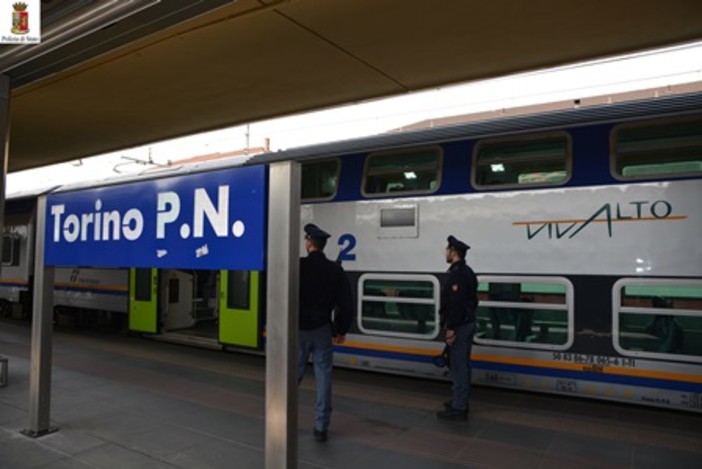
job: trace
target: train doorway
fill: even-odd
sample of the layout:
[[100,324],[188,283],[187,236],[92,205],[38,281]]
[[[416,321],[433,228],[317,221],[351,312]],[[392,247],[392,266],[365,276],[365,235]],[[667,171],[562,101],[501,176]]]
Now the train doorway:
[[159,304],[160,328],[159,332],[154,338],[166,341],[217,349],[221,348],[218,335],[217,287],[218,277],[217,271],[199,270],[159,269]]
[[259,350],[261,346],[263,324],[261,295],[263,290],[261,271],[225,270],[219,271],[199,270],[151,269],[130,269],[130,297],[129,318],[130,330],[147,333],[160,340],[217,349],[227,346],[240,347]]

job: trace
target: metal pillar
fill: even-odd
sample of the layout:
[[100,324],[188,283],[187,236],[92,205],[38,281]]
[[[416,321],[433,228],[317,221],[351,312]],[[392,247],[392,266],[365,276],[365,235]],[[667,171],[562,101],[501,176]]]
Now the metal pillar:
[[[0,75],[0,130],[2,142],[1,150],[2,154],[0,181],[0,252],[3,252],[4,229],[5,223],[6,178],[9,156],[9,141],[10,117],[9,113],[10,93],[10,81],[8,76],[4,75]],[[7,358],[3,357],[0,363],[0,387],[5,387],[8,383],[8,365]],[[2,264],[0,261],[0,275],[1,277]]]
[[50,426],[50,406],[52,355],[54,267],[44,267],[45,243],[46,209],[46,196],[40,196],[37,203],[36,225],[33,306],[31,350],[30,396],[29,409],[29,427],[21,432],[26,435],[32,437],[39,437],[58,430]]
[[266,365],[266,405],[265,468],[270,469],[295,469],[297,465],[297,384],[296,380],[298,332],[298,305],[300,226],[300,166],[295,161],[271,164],[269,178],[269,195],[267,277]]
[[10,84],[10,78],[6,75],[0,75],[0,140],[2,154],[0,182],[0,252],[2,252],[2,244],[4,231],[6,188],[6,179],[9,157],[10,119],[10,95],[11,91]]

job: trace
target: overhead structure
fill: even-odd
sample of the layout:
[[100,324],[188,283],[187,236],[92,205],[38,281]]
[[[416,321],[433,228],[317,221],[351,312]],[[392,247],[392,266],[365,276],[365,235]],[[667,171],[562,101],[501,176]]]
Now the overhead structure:
[[[95,1],[42,0],[43,14],[57,25],[73,24],[76,34],[56,33],[62,41],[44,38],[52,46],[0,46],[0,67],[12,80],[10,172],[80,158],[166,139],[292,113],[478,79],[702,40],[702,3],[697,0],[596,0],[585,2],[534,0],[528,2],[468,0],[454,2],[349,0],[319,1],[307,0]],[[107,23],[81,26],[87,9],[102,11]],[[109,4],[126,10],[106,14]]]

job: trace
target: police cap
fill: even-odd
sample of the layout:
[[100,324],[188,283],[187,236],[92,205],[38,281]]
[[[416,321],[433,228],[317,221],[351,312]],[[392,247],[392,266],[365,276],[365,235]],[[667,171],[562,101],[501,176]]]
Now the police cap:
[[448,242],[448,248],[454,250],[458,252],[463,256],[465,256],[467,250],[471,247],[461,241],[454,237],[455,236],[450,235],[447,240]]
[[322,240],[325,240],[331,236],[330,234],[324,231],[314,224],[311,223],[304,226],[304,230],[307,238]]

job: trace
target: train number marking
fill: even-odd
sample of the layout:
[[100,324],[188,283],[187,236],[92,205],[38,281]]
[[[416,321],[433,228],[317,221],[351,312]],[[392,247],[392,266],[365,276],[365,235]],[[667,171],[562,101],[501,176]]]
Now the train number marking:
[[566,352],[553,352],[552,359],[556,361],[575,363],[584,365],[582,370],[586,371],[603,372],[605,367],[636,368],[636,360],[632,358],[628,358],[612,356],[595,355]]
[[356,261],[356,254],[352,252],[356,245],[356,238],[351,234],[348,233],[341,235],[338,241],[338,245],[342,247],[338,257],[339,261]]

